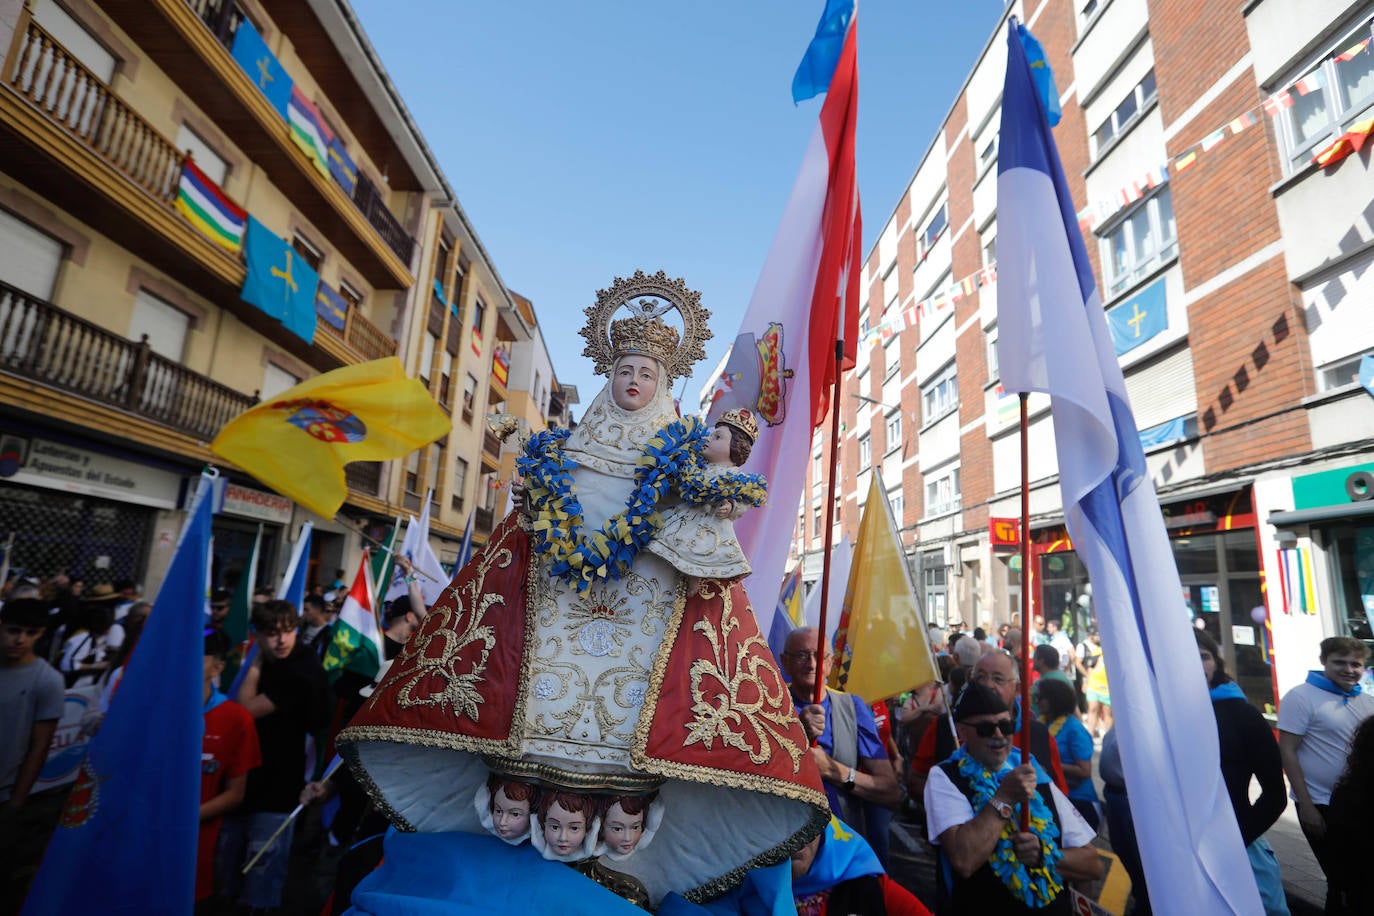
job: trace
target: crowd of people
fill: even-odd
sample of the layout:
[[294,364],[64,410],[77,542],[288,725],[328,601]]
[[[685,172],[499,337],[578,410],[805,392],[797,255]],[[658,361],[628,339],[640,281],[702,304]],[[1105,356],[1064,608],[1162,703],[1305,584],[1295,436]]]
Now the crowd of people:
[[[836,818],[828,830],[792,856],[792,874],[799,912],[844,912],[959,913],[1071,912],[1069,888],[1089,888],[1102,869],[1092,846],[1105,836],[1133,879],[1132,914],[1150,914],[1149,888],[1136,847],[1127,787],[1116,745],[1101,637],[1089,629],[1075,647],[1055,620],[1033,622],[1030,745],[1022,747],[1020,632],[1015,628],[930,631],[942,679],[889,702],[870,704],[858,697],[815,685],[828,677],[832,654],[812,627],[793,631],[779,660]],[[347,673],[330,683],[322,666],[342,596],[315,589],[298,608],[263,591],[254,596],[250,626],[256,651],[245,657],[224,631],[232,597],[226,590],[212,593],[204,636],[204,736],[196,897],[198,912],[343,912],[356,882],[378,865],[386,822],[345,768],[326,776],[333,736],[361,704],[372,682]],[[1328,914],[1374,912],[1374,898],[1359,877],[1364,820],[1374,807],[1374,697],[1359,690],[1368,651],[1361,641],[1339,636],[1322,641],[1319,668],[1283,698],[1275,731],[1232,681],[1215,638],[1197,629],[1197,646],[1217,723],[1223,777],[1267,914],[1287,913],[1279,864],[1264,836],[1288,805],[1285,778],[1303,831],[1328,881]],[[57,577],[7,582],[0,612],[0,866],[5,870],[3,912],[15,910],[60,816],[67,787],[34,791],[68,688],[95,687],[107,707],[150,610],[132,583],[85,584]],[[890,822],[900,810],[919,819],[937,862],[935,887],[903,888],[888,877]],[[397,654],[426,612],[414,588],[384,610],[386,656]],[[527,817],[540,800],[492,794],[493,830]],[[644,816],[620,813],[625,830],[644,830]],[[543,818],[561,827],[562,811],[556,807]],[[1030,829],[1019,826],[1021,808],[1030,809]],[[288,819],[298,804],[308,805],[305,818]]]

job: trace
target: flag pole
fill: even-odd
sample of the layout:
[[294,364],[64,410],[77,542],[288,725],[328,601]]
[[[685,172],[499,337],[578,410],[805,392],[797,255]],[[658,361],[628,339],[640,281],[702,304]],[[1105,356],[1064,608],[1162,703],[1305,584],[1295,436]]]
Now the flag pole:
[[[260,859],[275,842],[285,830],[300,814],[306,808],[306,803],[299,803],[251,859],[242,868],[241,875],[247,875]],[[320,778],[321,783],[328,781],[337,770],[342,762],[342,758],[336,755],[326,771]]]
[[813,702],[818,705],[822,702],[825,685],[821,674],[824,668],[825,647],[830,588],[835,492],[837,480],[839,419],[841,400],[841,367],[844,357],[844,341],[840,339],[835,342],[836,371],[831,402],[832,417],[830,443],[830,456],[825,519],[824,548],[816,653],[818,674],[814,687]]
[[[1024,750],[1022,762],[1029,762],[1031,721],[1030,686],[1031,579],[1030,570],[1029,502],[1028,439],[1028,392],[1019,392],[1020,429],[1021,491],[1020,531],[1021,579],[1021,618],[1022,628],[1020,669],[1021,693],[1021,746]],[[1022,832],[1029,832],[1029,804],[1024,804],[1021,811],[1020,826]]]

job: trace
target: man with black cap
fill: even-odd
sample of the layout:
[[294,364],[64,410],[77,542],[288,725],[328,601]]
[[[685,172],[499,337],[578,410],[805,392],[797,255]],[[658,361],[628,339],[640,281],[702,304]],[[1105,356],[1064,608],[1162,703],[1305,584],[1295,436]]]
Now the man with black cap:
[[[1009,707],[994,688],[974,682],[963,691],[952,713],[962,747],[931,771],[925,790],[928,838],[940,848],[937,876],[941,891],[938,912],[996,914],[1036,913],[1071,914],[1068,880],[1096,880],[1102,872],[1098,855],[1090,845],[1095,834],[1038,763],[1021,763],[1021,754],[1010,741],[1015,727]],[[1021,830],[1021,810],[1029,805],[1030,831]]]
[[45,760],[64,705],[65,686],[63,676],[35,654],[35,646],[50,622],[47,604],[38,598],[20,598],[8,600],[0,610],[0,878],[0,913],[16,909],[59,814],[65,793],[57,790],[30,795]]

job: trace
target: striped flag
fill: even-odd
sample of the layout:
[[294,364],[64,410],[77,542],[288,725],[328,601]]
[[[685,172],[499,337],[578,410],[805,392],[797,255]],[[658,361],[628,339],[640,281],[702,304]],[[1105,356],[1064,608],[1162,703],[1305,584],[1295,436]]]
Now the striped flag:
[[384,655],[381,630],[373,602],[374,591],[368,554],[365,550],[352,586],[344,601],[323,661],[323,666],[331,681],[336,680],[344,670],[352,671],[369,678],[375,677]]
[[310,156],[316,168],[324,175],[330,175],[330,147],[334,137],[315,105],[306,98],[299,86],[293,85],[287,112],[293,141]]
[[[828,412],[829,388],[840,371],[853,365],[858,339],[861,218],[854,160],[854,142],[858,95],[857,50],[853,0],[830,0],[793,87],[826,92],[820,115],[724,372],[740,376],[711,406],[711,418],[738,406],[755,411],[762,422],[747,469],[765,474],[769,482],[769,502],[735,522],[737,536],[754,569],[745,584],[762,631],[768,631],[788,557],[789,541],[775,532],[793,530],[804,483],[812,433]],[[844,340],[843,358],[836,359],[836,341]],[[841,43],[831,40],[837,32],[843,36]]]
[[1075,230],[1072,200],[1049,126],[1039,104],[1019,35],[1024,28],[1013,21],[1009,30],[998,165],[999,262],[1003,283],[998,299],[1001,377],[1008,391],[1050,393],[1065,521],[1076,552],[1089,571],[1107,666],[1112,673],[1112,700],[1126,780],[1132,797],[1149,800],[1132,811],[1153,908],[1162,913],[1252,914],[1264,911],[1220,769],[1217,730],[1173,556],[1082,236]]
[[247,222],[247,211],[229,199],[219,187],[200,170],[189,156],[185,160],[174,206],[195,228],[217,245],[231,252],[239,252],[242,248]]

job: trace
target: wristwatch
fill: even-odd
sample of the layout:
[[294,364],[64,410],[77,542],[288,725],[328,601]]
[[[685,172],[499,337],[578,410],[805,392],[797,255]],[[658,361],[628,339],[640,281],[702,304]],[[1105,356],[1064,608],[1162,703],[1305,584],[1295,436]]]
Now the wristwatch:
[[855,789],[856,772],[855,768],[850,767],[847,775],[842,784],[842,788],[847,792],[851,792]]
[[990,804],[1002,819],[1008,821],[1012,820],[1014,815],[1014,810],[1013,806],[994,797],[990,800]]

